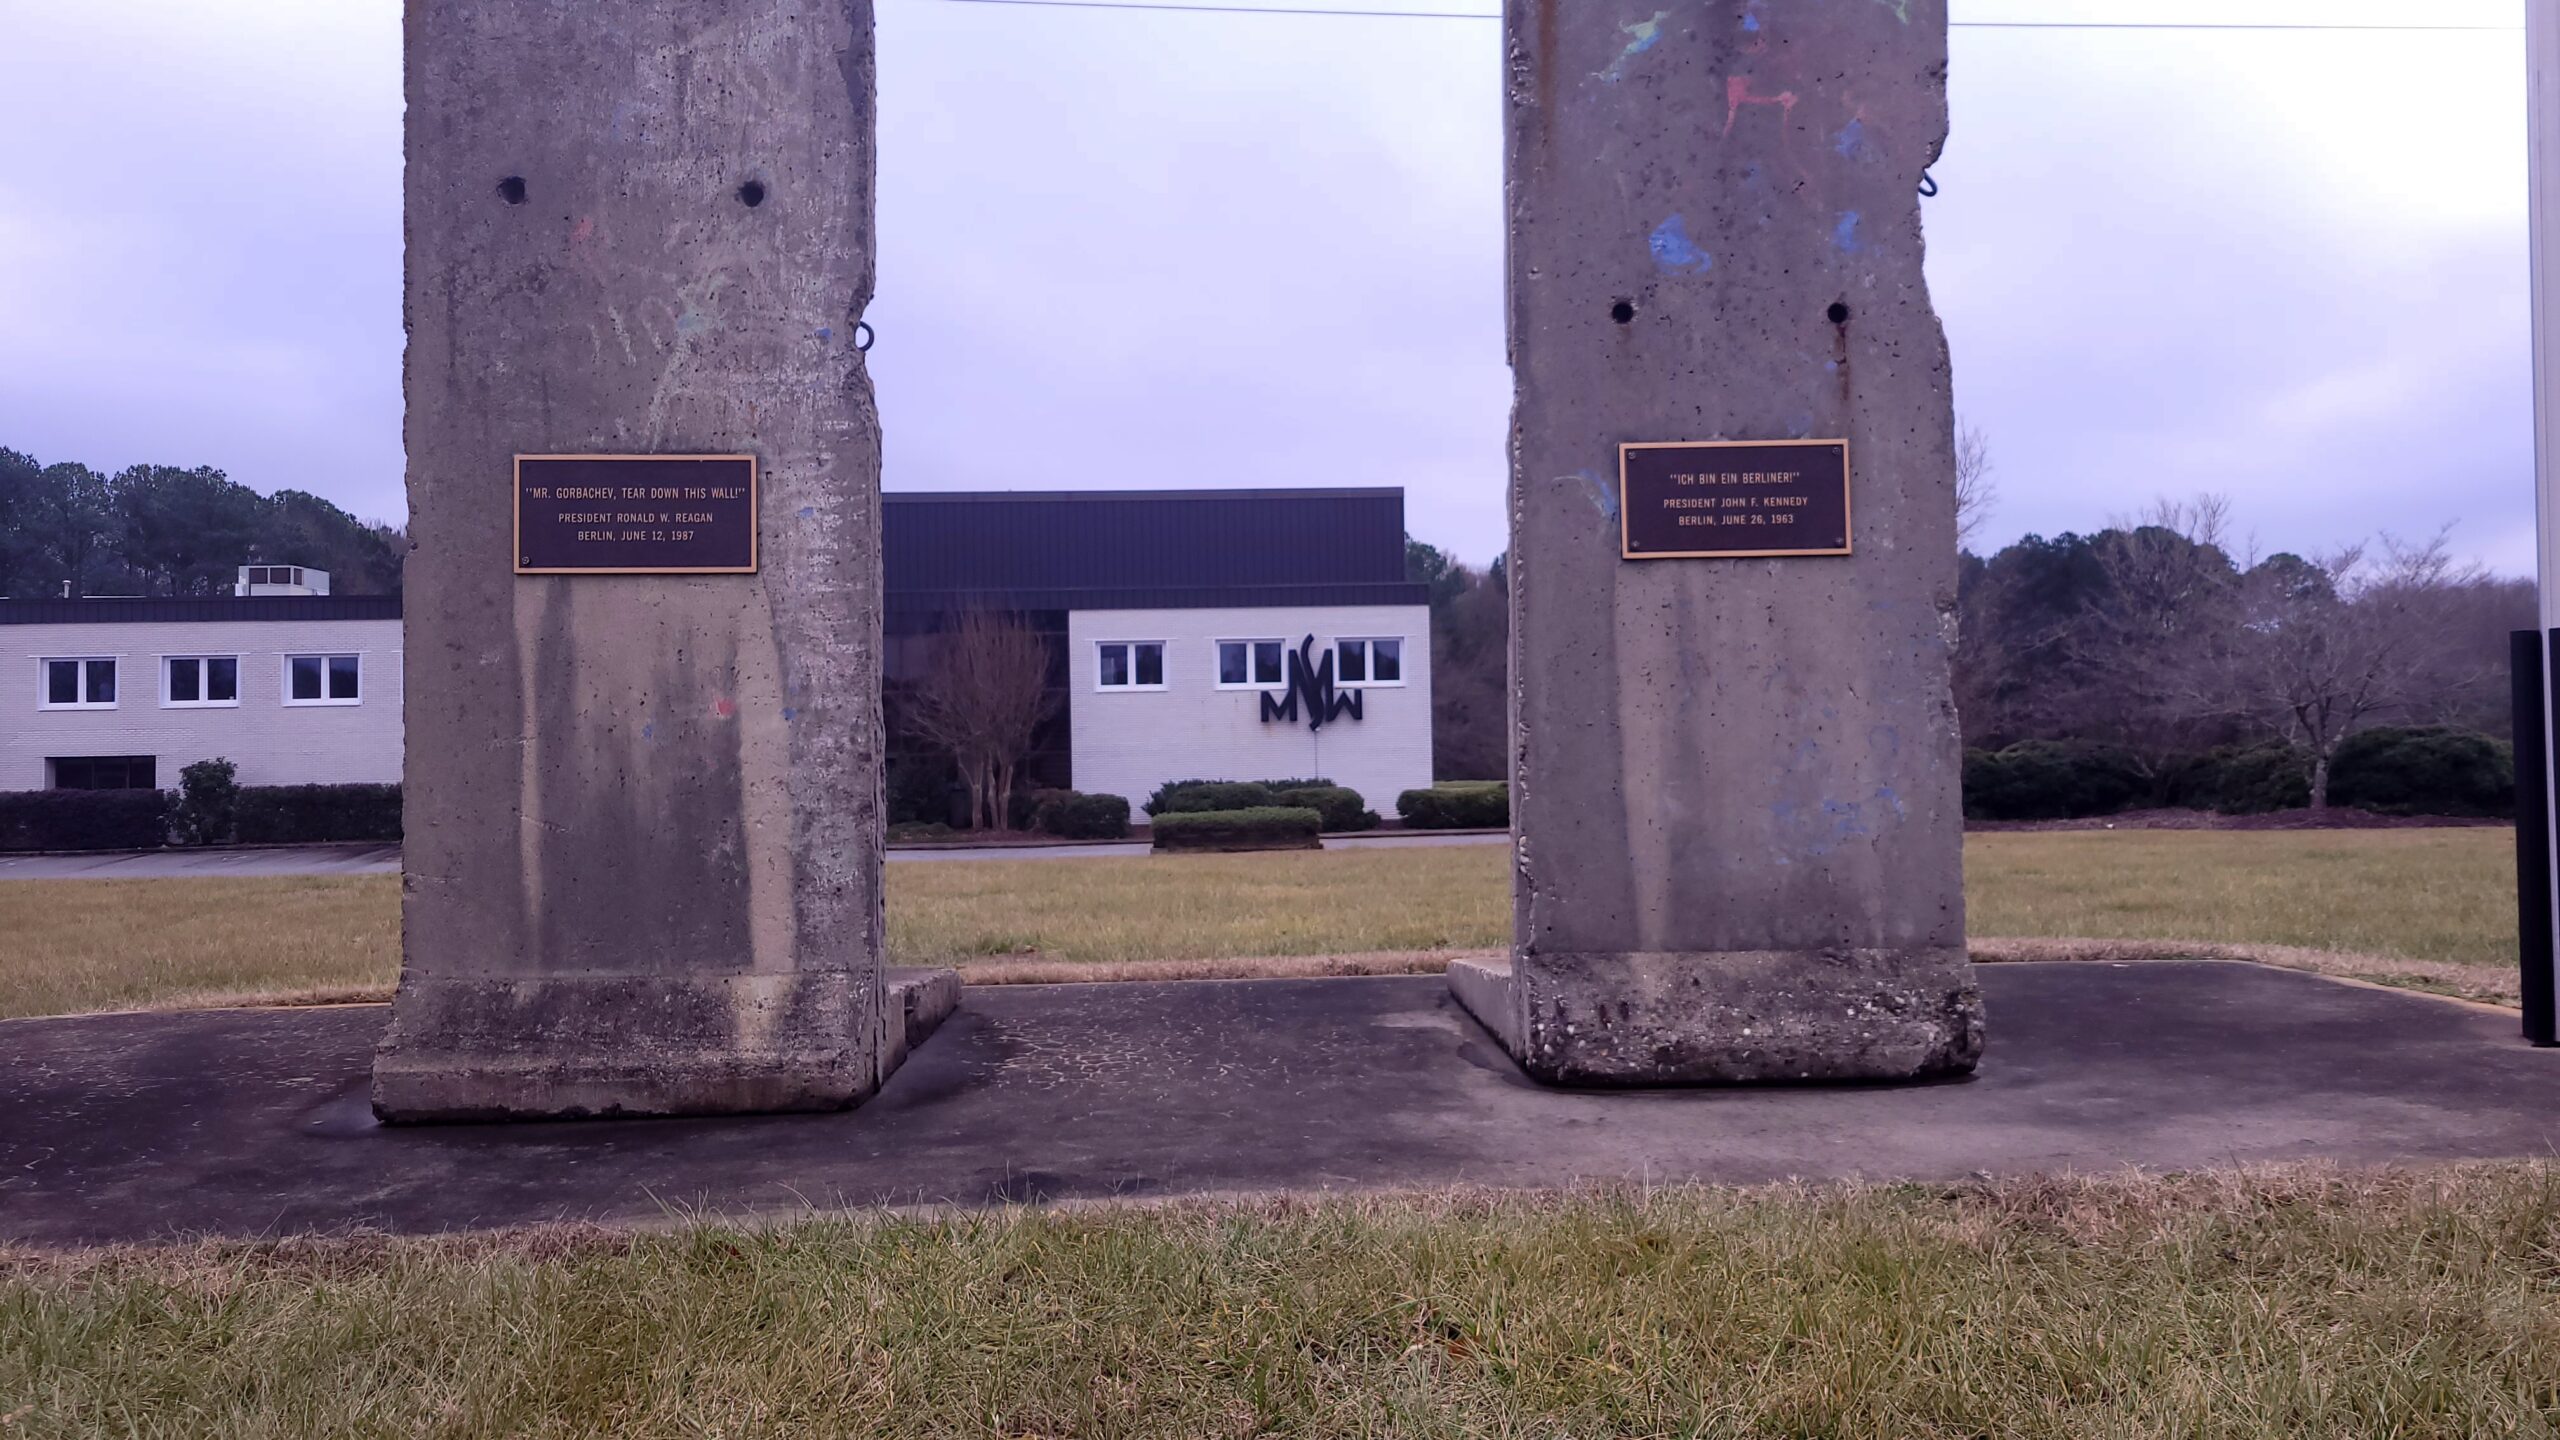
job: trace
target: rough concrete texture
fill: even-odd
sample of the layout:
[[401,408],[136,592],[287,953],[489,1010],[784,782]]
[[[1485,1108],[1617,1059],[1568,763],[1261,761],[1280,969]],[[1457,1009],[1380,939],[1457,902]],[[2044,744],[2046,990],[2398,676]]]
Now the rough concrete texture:
[[[375,1073],[374,1104],[393,1120],[839,1108],[875,1090],[903,1048],[906,1018],[887,1003],[882,966],[878,420],[854,328],[873,290],[874,41],[868,0],[662,0],[628,8],[560,0],[411,0],[406,20],[407,432],[411,513],[404,975]],[[511,457],[541,453],[755,453],[762,469],[759,575],[515,577]]]
[[[1908,1077],[1970,1069],[1982,1047],[1981,1011],[1963,944],[1957,731],[1947,676],[1957,573],[1947,347],[1924,288],[1917,185],[1947,133],[1943,0],[1710,0],[1678,9],[1523,0],[1509,8],[1510,335],[1516,388],[1512,536],[1516,939],[1512,983],[1466,989],[1531,1073],[1548,1081],[1615,1084]],[[1844,438],[1850,442],[1854,557],[1626,562],[1619,557],[1617,448],[1622,442]]]
[[1789,1178],[1952,1181],[1970,1174],[2095,1173],[2322,1160],[2361,1165],[2549,1155],[2560,1140],[2560,1053],[2522,1043],[2514,1015],[2235,963],[1988,965],[1981,979],[2001,1012],[2002,1041],[1972,1077],[1920,1085],[1589,1092],[1536,1085],[1463,1014],[1437,977],[971,987],[943,1030],[858,1111],[608,1125],[380,1127],[366,1110],[364,1068],[380,1008],[110,1015],[0,1024],[0,1241],[63,1244],[378,1228],[419,1232],[578,1218],[660,1223],[669,1215],[918,1203],[971,1204],[1261,1191],[1775,1181]]

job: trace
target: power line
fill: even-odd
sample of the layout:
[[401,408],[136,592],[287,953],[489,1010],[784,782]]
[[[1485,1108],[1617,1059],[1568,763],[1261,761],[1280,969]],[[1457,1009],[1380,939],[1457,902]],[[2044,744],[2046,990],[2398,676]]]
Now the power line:
[[[1949,21],[1951,28],[2022,30],[2102,30],[2427,33],[2519,33],[2520,25],[2197,22]],[[940,0],[940,3],[1009,5],[1017,7],[1220,14],[1492,21],[1503,18],[1497,13],[1176,3],[1172,0]]]

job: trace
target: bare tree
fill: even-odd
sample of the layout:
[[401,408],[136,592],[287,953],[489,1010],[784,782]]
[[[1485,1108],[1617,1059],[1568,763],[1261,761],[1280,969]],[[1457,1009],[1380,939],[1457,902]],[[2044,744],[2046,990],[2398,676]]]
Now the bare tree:
[[1993,468],[1986,434],[1970,421],[1959,420],[1955,440],[1955,498],[1959,549],[1969,549],[1997,498],[1997,485],[1991,478]]
[[2078,619],[2072,638],[2085,693],[2075,727],[2108,740],[2131,755],[2148,777],[2157,780],[2176,758],[2203,745],[2215,725],[2229,725],[2233,642],[2240,611],[2243,569],[2228,550],[2230,505],[2224,497],[2204,493],[2184,502],[2162,498],[2136,517],[2119,519],[2096,539],[2094,554],[2105,580],[2103,591]]
[[2304,754],[2312,809],[2326,809],[2332,766],[2342,742],[2375,717],[2410,706],[2462,679],[2446,674],[2437,638],[2460,594],[2486,581],[2482,568],[2453,561],[2444,532],[2420,545],[2383,537],[2378,558],[2367,542],[2343,546],[2303,562],[2282,555],[2252,569],[2231,674],[2231,696],[2242,717],[2296,745]]
[[1010,828],[1009,800],[1019,764],[1029,751],[1038,726],[1054,711],[1056,698],[1048,688],[1049,654],[1041,639],[1017,616],[971,607],[937,638],[933,662],[915,692],[908,722],[920,738],[952,755],[970,798],[973,823],[979,828],[1001,831]]

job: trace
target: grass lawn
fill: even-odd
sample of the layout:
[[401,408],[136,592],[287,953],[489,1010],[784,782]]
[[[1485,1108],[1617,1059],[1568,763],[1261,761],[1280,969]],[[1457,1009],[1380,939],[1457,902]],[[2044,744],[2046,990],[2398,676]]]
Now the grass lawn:
[[[1508,939],[1507,850],[1486,846],[1245,855],[897,864],[888,871],[889,943],[899,964],[956,964],[982,980],[1118,973],[1174,962],[1201,967],[1253,957],[1363,957],[1379,968],[1429,967],[1443,951],[1499,949]],[[2348,972],[2460,990],[2467,975],[2493,994],[2513,963],[2512,836],[2500,828],[2337,832],[2093,832],[1984,834],[1967,841],[1972,934],[2295,946],[2356,954]],[[397,880],[360,878],[0,882],[0,1016],[201,1003],[305,992],[348,997],[385,994],[397,971]]]
[[1952,1187],[1388,1197],[992,1213],[940,1219],[812,1218],[775,1226],[528,1232],[433,1240],[346,1238],[46,1254],[0,1250],[0,1434],[571,1436],[1291,1436],[2460,1437],[2553,1434],[2560,1406],[2560,1173],[2523,1165],[2354,1178],[2313,1171]]

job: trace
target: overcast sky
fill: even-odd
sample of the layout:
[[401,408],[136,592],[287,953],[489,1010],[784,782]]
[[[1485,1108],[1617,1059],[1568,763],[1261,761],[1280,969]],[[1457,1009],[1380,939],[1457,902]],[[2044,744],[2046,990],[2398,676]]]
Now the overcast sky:
[[[1508,378],[1502,357],[1499,26],[1490,22],[1152,14],[879,0],[882,117],[877,375],[893,489],[1346,484],[1405,486],[1412,530],[1479,563],[1501,548]],[[2419,535],[2451,522],[2458,548],[2516,574],[2532,568],[2530,367],[2521,34],[1958,29],[1953,40],[1955,129],[1927,215],[1932,289],[1953,341],[1958,409],[1990,435],[2001,497],[1983,540],[2097,527],[2161,494],[2223,491],[2264,548],[2311,549],[2380,529]],[[304,487],[369,517],[401,518],[398,3],[385,0],[0,0],[0,445],[109,469],[137,462],[216,465],[257,488]],[[2086,0],[1955,0],[1955,18],[2520,24],[2520,0]],[[1393,0],[1392,9],[1494,10],[1494,0]]]

